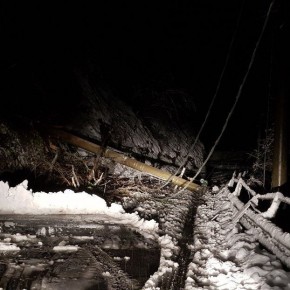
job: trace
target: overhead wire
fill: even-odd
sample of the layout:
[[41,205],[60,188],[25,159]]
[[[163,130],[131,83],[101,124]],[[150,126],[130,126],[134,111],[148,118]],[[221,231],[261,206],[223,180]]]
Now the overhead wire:
[[273,0],[270,4],[268,10],[262,29],[257,41],[250,60],[247,71],[246,72],[240,86],[234,102],[232,107],[226,119],[221,131],[216,140],[207,157],[196,173],[193,178],[190,179],[184,187],[175,194],[176,195],[180,194],[182,192],[187,189],[189,185],[193,182],[200,173],[205,165],[208,161],[214,151],[222,136],[235,109],[242,92],[244,86],[249,74],[255,59],[257,51],[259,46],[268,22],[275,0]]
[[245,0],[244,0],[241,6],[237,20],[236,27],[232,36],[230,44],[228,50],[223,68],[219,78],[217,86],[214,94],[210,104],[203,122],[193,143],[188,150],[188,152],[186,156],[181,164],[178,168],[166,181],[159,189],[163,188],[171,182],[172,178],[178,174],[181,169],[185,166],[188,161],[190,154],[190,152],[192,152],[196,145],[204,128],[210,114],[215,101],[220,89],[221,85],[231,54],[234,42],[235,42],[236,37],[240,23],[243,10],[244,6]]

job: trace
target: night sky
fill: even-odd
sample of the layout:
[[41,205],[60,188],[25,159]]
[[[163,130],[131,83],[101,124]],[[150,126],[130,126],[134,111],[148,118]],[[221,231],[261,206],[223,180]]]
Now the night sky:
[[[205,1],[201,0],[169,1],[23,1],[2,0],[1,5],[1,35],[2,41],[1,66],[2,82],[1,86],[2,108],[14,107],[15,111],[26,108],[28,112],[36,112],[44,103],[50,111],[59,103],[64,108],[68,98],[74,103],[78,98],[78,92],[74,85],[73,69],[85,63],[88,67],[93,66],[100,84],[109,88],[118,97],[133,105],[135,93],[141,90],[166,89],[183,90],[195,100],[197,111],[192,113],[196,121],[195,132],[201,123],[216,88],[226,58],[233,33],[237,29],[236,36],[227,70],[212,115],[201,139],[210,147],[219,133],[236,95],[265,19],[270,2],[265,0]],[[277,27],[283,23],[279,1],[275,6],[263,38],[253,67],[237,108],[220,145],[221,148],[236,149],[255,146],[258,134],[264,131],[269,103],[272,108],[273,64],[276,58]]]

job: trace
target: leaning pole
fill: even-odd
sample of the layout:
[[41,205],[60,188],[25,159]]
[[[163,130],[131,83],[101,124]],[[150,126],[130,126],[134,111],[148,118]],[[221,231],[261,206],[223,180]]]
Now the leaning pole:
[[[287,95],[289,91],[287,87],[289,83],[289,79],[287,79],[288,73],[290,72],[289,65],[289,51],[287,51],[288,43],[286,40],[288,37],[289,28],[285,25],[286,17],[280,14],[283,22],[281,26],[280,18],[278,21],[279,27],[275,28],[280,31],[277,34],[278,39],[276,42],[275,54],[277,55],[276,62],[276,69],[275,76],[276,74],[275,104],[276,109],[275,112],[275,123],[274,146],[272,177],[272,188],[280,191],[287,183],[287,147]],[[281,10],[285,4],[282,0],[279,14],[285,12]]]
[[[164,171],[154,167],[138,161],[125,155],[112,150],[107,148],[104,148],[94,143],[62,130],[51,128],[50,127],[49,132],[50,136],[56,137],[63,141],[84,149],[93,153],[102,154],[102,158],[103,157],[111,159],[116,162],[150,175],[160,179],[164,181],[168,180],[172,175],[170,172]],[[188,181],[180,177],[173,176],[171,180],[172,183],[180,187],[185,187],[189,190],[198,192],[202,189],[198,184],[192,183],[188,183]]]

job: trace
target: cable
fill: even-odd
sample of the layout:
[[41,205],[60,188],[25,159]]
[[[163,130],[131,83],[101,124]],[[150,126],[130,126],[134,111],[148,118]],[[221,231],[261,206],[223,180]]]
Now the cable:
[[250,71],[254,62],[257,50],[259,46],[266,27],[267,25],[272,8],[275,2],[275,0],[273,0],[270,5],[268,9],[267,15],[263,25],[262,30],[257,41],[249,63],[248,68],[237,93],[235,101],[228,115],[220,133],[215,142],[207,157],[193,178],[189,181],[188,182],[185,187],[184,187],[179,191],[174,195],[176,195],[182,192],[188,188],[188,187],[195,179],[200,173],[203,168],[208,161],[215,149],[215,148],[219,142],[225,130],[237,104],[242,92],[242,90],[247,79]]
[[236,36],[240,22],[242,14],[245,1],[245,0],[244,1],[241,7],[239,15],[238,15],[236,27],[232,37],[231,40],[226,58],[225,63],[222,70],[215,92],[215,93],[212,99],[206,115],[204,120],[200,128],[196,137],[195,138],[194,142],[189,149],[187,154],[182,163],[179,167],[166,181],[159,189],[163,188],[170,183],[173,177],[177,175],[180,170],[185,166],[188,161],[189,155],[190,157],[190,152],[194,149],[197,142],[203,130],[215,101],[220,88],[221,84],[223,78],[229,61],[233,46]]

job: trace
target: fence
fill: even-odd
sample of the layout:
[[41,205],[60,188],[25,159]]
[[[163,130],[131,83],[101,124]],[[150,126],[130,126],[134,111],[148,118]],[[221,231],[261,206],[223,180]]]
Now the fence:
[[[290,198],[286,197],[280,192],[269,193],[261,195],[256,193],[253,189],[251,189],[243,179],[241,175],[237,177],[234,175],[226,187],[225,186],[219,194],[227,194],[234,212],[235,213],[232,220],[234,224],[239,222],[247,229],[255,228],[254,234],[256,239],[265,247],[272,252],[290,269],[290,233],[285,232],[269,220],[275,216],[279,207],[282,202],[290,205]],[[257,208],[259,200],[273,200],[267,211],[261,213]],[[249,201],[245,204],[239,199],[241,192],[243,188],[252,196]],[[230,188],[234,188],[234,191],[230,192]]]

